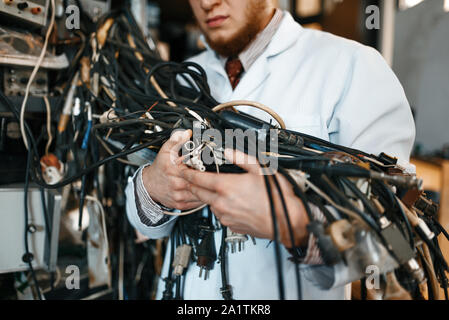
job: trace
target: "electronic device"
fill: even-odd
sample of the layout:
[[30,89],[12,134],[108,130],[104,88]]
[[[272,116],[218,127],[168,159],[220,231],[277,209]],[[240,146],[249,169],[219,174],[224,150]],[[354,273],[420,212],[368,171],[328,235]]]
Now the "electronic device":
[[[5,273],[29,270],[29,265],[22,260],[25,253],[24,233],[25,229],[24,198],[24,184],[17,184],[0,188],[0,202],[2,205],[0,211],[0,273]],[[54,191],[46,191],[45,196],[51,233],[49,238],[46,233],[44,214],[40,191],[38,187],[30,187],[28,194],[28,207],[29,213],[28,224],[35,231],[28,234],[29,248],[34,258],[32,262],[34,268],[39,269],[45,269],[49,271],[55,271],[57,260],[59,231],[61,211],[61,195]]]
[[[5,67],[4,70],[3,82],[4,90],[5,95],[10,96],[25,96],[27,84],[33,70],[31,67]],[[35,79],[30,87],[30,94],[34,96],[43,96],[48,94],[48,72],[42,69],[37,72]]]
[[[8,66],[18,66],[34,68],[42,51],[44,43],[43,39],[39,36],[30,32],[26,28],[19,30],[0,26],[0,64]],[[46,69],[58,70],[66,68],[69,66],[69,62],[65,53],[58,56],[54,55],[47,49],[46,54],[40,65],[41,68]]]
[[20,0],[2,0],[0,3],[0,13],[5,16],[34,24],[40,26],[46,26],[47,22],[47,16],[49,12],[49,0],[30,0],[26,1]]

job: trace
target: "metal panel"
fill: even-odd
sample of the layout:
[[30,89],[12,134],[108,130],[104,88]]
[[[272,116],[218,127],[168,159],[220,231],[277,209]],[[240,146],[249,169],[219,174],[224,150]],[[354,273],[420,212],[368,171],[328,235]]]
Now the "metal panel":
[[[22,258],[25,252],[24,234],[25,230],[24,201],[24,194],[23,185],[14,185],[0,188],[0,273],[4,273],[22,271],[28,270],[28,264],[23,262]],[[44,215],[43,210],[40,191],[37,187],[30,187],[28,199],[29,217],[29,224],[33,224],[36,228],[36,232],[29,235],[29,250],[34,255],[33,266],[37,269],[46,269],[51,271],[55,270],[57,257],[59,230],[61,196],[52,192],[47,194],[47,203],[52,233],[49,240],[46,236]]]
[[[49,6],[49,0],[33,0],[29,1],[9,0],[5,0],[0,2],[0,12],[6,15],[10,16],[36,24],[41,26],[45,26],[47,22],[47,18]],[[26,8],[22,8],[21,6],[24,6],[24,3],[28,4]]]

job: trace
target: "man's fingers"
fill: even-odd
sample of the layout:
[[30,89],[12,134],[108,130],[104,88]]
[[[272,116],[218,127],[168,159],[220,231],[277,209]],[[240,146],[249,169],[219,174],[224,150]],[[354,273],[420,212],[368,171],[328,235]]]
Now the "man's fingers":
[[207,189],[202,188],[197,186],[191,186],[190,191],[202,202],[210,205],[214,203],[218,197],[219,195],[216,193]]
[[182,131],[177,129],[172,135],[168,141],[162,147],[161,151],[169,154],[169,159],[172,165],[176,166],[183,165],[180,161],[179,151],[186,142],[189,141],[192,135],[192,131],[190,130]]
[[177,191],[173,193],[172,198],[174,201],[179,202],[194,202],[201,201],[190,191],[184,190],[182,191]]
[[165,143],[163,147],[167,150],[166,151],[178,153],[178,152],[185,143],[190,140],[190,139],[192,135],[192,131],[190,130],[181,131],[183,130],[176,130],[171,136],[169,140]]
[[237,150],[229,149],[225,149],[224,154],[225,158],[243,169],[250,173],[257,174],[262,174],[262,171],[257,159],[255,157],[248,155],[241,151]]
[[197,186],[214,191],[215,191],[217,186],[219,182],[219,178],[218,174],[214,173],[212,173],[202,172],[187,168],[181,171],[181,177],[183,178],[192,184]]
[[172,203],[171,207],[178,210],[182,211],[186,211],[190,210],[204,206],[204,203],[200,201],[177,201]]
[[205,204],[201,201],[185,201],[187,202],[183,202],[193,209],[194,208],[200,207],[201,206]]
[[204,203],[200,202],[185,202],[181,203],[181,206],[179,210],[184,211],[186,211],[198,208],[204,205]]

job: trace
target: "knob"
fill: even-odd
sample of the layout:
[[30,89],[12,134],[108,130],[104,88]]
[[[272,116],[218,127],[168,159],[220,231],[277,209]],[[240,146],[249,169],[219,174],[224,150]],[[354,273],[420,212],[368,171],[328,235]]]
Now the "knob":
[[26,10],[24,9],[28,8],[28,3],[26,2],[22,2],[17,5],[17,6],[19,10]]

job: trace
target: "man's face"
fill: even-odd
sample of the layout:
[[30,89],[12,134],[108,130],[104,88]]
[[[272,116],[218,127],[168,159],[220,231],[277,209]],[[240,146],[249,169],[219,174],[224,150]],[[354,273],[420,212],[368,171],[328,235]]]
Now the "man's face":
[[266,25],[269,21],[273,13],[273,9],[269,4],[269,0],[189,0],[194,14],[196,18],[200,28],[204,34],[210,46],[221,55],[228,56],[236,55],[241,52]]

